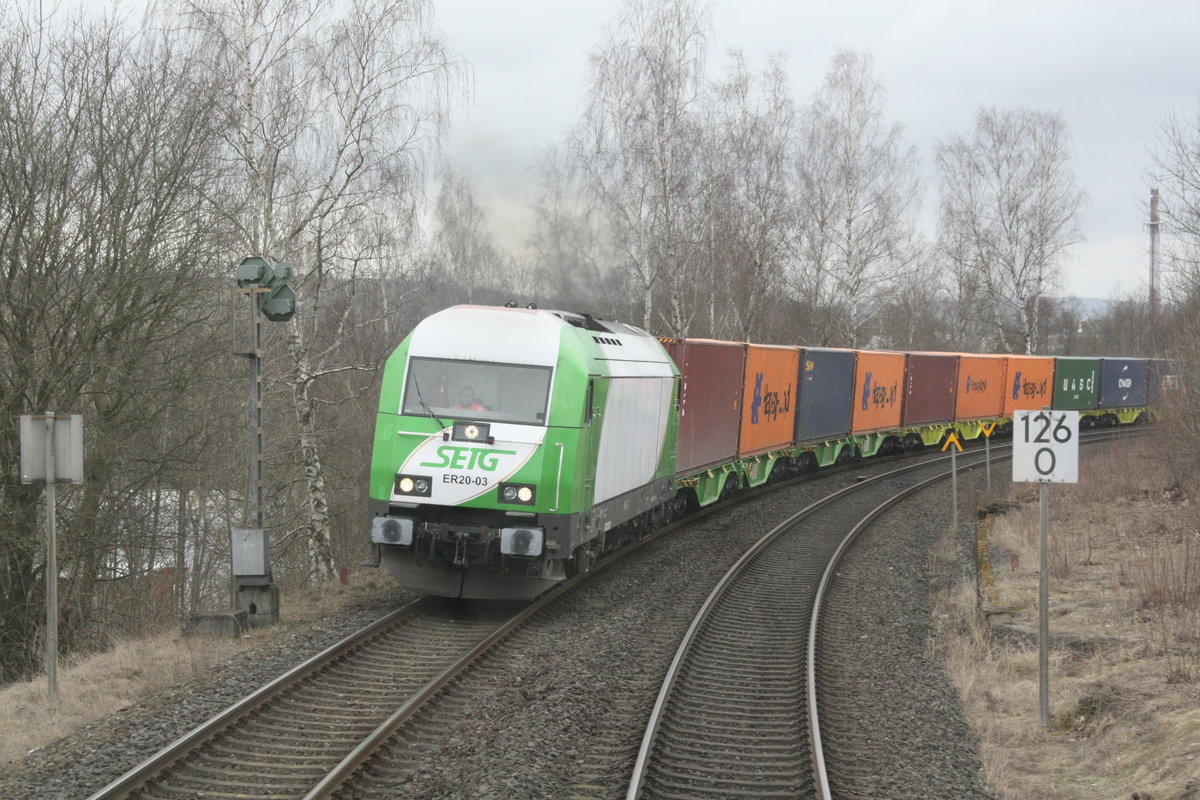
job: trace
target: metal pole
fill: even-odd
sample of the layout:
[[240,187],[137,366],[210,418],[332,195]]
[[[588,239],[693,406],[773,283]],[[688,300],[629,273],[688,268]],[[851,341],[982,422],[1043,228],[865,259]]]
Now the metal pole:
[[1048,508],[1049,482],[1041,482],[1039,494],[1040,526],[1039,610],[1039,704],[1041,725],[1045,730],[1050,730],[1049,699],[1049,665],[1048,650],[1049,628],[1048,600],[1049,584]]
[[249,420],[249,481],[247,497],[246,527],[252,529],[263,529],[263,439],[261,414],[262,410],[261,349],[261,319],[257,294],[259,290],[252,287],[248,293],[251,315],[250,323]]
[[985,468],[986,490],[990,493],[992,486],[991,480],[990,457],[990,435],[985,435]]
[[1152,326],[1158,322],[1160,300],[1159,287],[1159,271],[1158,267],[1159,255],[1159,238],[1160,232],[1159,205],[1160,201],[1158,189],[1151,189],[1150,211],[1150,239],[1149,270],[1150,274],[1149,283],[1149,295]]
[[55,413],[48,411],[45,416],[46,430],[46,534],[47,538],[46,579],[46,667],[50,703],[58,703],[57,661],[58,657],[58,609],[57,586],[58,573],[56,554],[56,476],[55,453]]
[[956,441],[952,440],[950,448],[951,455],[952,503],[951,528],[951,535],[957,535],[958,525],[958,500],[957,477],[956,456],[958,448]]

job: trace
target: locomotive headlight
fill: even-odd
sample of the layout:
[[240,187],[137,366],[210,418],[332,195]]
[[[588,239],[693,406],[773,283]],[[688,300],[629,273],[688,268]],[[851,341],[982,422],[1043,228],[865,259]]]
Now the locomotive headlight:
[[396,479],[394,486],[394,493],[398,495],[405,495],[425,497],[431,497],[432,480],[427,476],[399,474]]
[[534,504],[536,496],[535,487],[527,484],[505,483],[501,483],[498,488],[498,497],[500,502],[512,504],[529,505]]

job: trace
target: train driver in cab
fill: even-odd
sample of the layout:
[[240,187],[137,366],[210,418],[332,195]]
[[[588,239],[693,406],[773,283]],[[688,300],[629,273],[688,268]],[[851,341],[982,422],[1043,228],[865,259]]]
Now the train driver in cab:
[[476,398],[473,388],[468,385],[464,385],[460,391],[460,402],[452,407],[457,410],[482,411],[487,411],[486,407],[479,403]]

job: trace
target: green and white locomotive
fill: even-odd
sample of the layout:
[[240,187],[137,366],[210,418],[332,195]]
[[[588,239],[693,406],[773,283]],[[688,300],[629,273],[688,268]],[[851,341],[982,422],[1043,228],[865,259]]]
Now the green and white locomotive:
[[657,526],[674,500],[679,372],[657,339],[634,327],[567,312],[458,305],[424,319],[390,357],[385,367],[374,441],[370,483],[371,535],[380,563],[404,586],[438,595],[469,598],[529,598],[576,572],[587,570],[602,552],[620,545],[621,540]]

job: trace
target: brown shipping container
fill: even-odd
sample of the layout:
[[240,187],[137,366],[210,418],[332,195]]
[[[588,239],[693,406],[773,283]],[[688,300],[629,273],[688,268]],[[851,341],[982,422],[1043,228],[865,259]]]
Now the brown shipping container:
[[852,433],[863,433],[900,427],[903,393],[905,385],[906,353],[859,350],[857,357],[855,379],[854,410],[852,422]]
[[960,420],[989,419],[1003,417],[1006,356],[1000,355],[965,355],[960,355],[955,419]]
[[740,456],[747,456],[785,447],[791,444],[793,437],[799,363],[799,348],[748,344],[747,351],[742,410],[741,431],[738,451]]
[[682,377],[676,470],[678,474],[687,474],[713,465],[733,461],[737,454],[745,348],[743,344],[701,339],[664,340],[663,344],[681,372]]
[[1050,357],[1013,355],[1005,357],[1006,365],[1006,373],[1004,391],[1004,416],[1012,416],[1015,410],[1039,410],[1052,404],[1054,384],[1054,359]]
[[906,388],[902,418],[904,426],[910,426],[951,421],[954,417],[955,407],[955,388],[957,379],[959,357],[955,354],[919,352],[908,354]]

